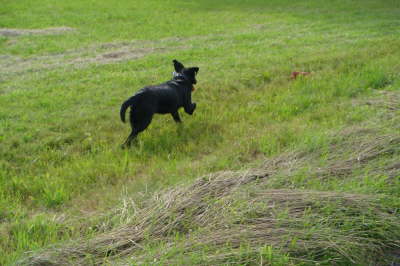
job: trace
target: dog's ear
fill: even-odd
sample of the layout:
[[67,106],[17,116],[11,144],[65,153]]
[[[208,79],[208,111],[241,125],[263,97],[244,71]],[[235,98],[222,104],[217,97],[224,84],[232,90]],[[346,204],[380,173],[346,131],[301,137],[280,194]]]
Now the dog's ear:
[[199,70],[199,67],[191,67],[193,68],[189,68],[192,69],[195,73],[196,74],[197,74]]
[[199,68],[197,67],[190,67],[192,68],[188,68],[184,70],[184,72],[194,77],[195,77],[195,74],[196,76],[199,70]]
[[184,72],[194,76],[198,73],[199,69],[198,67],[189,67],[191,68],[184,69]]
[[177,73],[182,73],[180,72],[184,69],[184,65],[178,61],[174,59],[173,62],[175,70]]
[[199,69],[198,67],[193,67],[185,69],[184,70],[184,74],[189,77],[192,83],[195,84],[197,83],[196,78],[196,74],[198,73]]

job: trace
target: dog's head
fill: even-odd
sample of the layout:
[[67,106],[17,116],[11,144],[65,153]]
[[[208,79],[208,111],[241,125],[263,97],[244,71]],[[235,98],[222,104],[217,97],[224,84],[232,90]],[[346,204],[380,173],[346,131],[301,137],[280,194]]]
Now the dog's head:
[[196,84],[197,83],[196,76],[199,70],[199,67],[195,67],[185,68],[183,64],[176,60],[173,60],[175,71],[173,74],[174,78],[178,77],[182,77],[182,78],[187,80],[191,82],[192,84]]

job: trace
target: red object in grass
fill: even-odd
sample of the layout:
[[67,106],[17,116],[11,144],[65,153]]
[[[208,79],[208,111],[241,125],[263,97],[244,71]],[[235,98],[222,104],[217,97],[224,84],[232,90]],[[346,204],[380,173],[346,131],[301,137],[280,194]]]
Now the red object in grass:
[[310,72],[304,72],[298,71],[294,71],[293,73],[292,71],[291,78],[292,79],[296,79],[298,75],[305,76],[309,75],[312,73]]
[[195,87],[193,85],[192,88],[192,92],[195,91]]

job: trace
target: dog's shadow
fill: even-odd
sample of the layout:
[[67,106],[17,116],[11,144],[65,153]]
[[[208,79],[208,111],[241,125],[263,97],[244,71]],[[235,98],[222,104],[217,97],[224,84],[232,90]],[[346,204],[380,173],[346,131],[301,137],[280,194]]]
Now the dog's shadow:
[[149,155],[162,154],[170,154],[176,152],[180,153],[185,152],[200,151],[206,146],[212,145],[213,147],[222,141],[222,126],[218,124],[207,121],[203,121],[201,122],[189,122],[175,125],[175,127],[160,128],[160,130],[153,130],[153,132],[145,136],[139,136],[141,137],[137,144],[131,147],[131,149],[135,149],[139,148],[142,154],[144,153]]

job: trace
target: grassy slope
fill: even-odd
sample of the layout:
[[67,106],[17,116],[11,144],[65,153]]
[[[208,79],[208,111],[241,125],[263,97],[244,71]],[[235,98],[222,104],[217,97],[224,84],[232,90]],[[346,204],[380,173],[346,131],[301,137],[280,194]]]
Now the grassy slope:
[[[90,232],[87,225],[67,223],[70,217],[88,212],[103,210],[115,205],[122,193],[146,193],[217,170],[236,169],[257,164],[265,156],[272,156],[288,150],[303,149],[309,152],[329,144],[328,132],[363,121],[376,112],[371,107],[354,108],[349,100],[373,93],[373,89],[395,89],[399,87],[399,3],[394,1],[333,1],[329,5],[322,1],[268,1],[254,1],[238,4],[234,1],[167,1],[147,1],[143,3],[98,1],[94,3],[87,1],[43,1],[39,4],[28,1],[8,1],[0,6],[0,28],[42,28],[68,26],[77,30],[65,34],[10,37],[0,37],[1,74],[0,139],[0,235],[0,248],[9,254],[0,263],[10,263],[21,252]],[[170,78],[172,58],[200,67],[199,84],[194,98],[198,103],[198,109],[193,117],[183,116],[184,128],[179,134],[170,117],[157,117],[141,138],[140,147],[125,152],[118,147],[129,131],[118,119],[118,111],[121,101],[145,84],[155,83]],[[317,188],[351,192],[380,193],[398,196],[398,190],[384,183],[371,182],[363,186],[355,181],[344,186],[330,183]],[[136,54],[142,51],[137,60],[124,60],[112,63],[102,60],[91,64],[88,58],[119,50],[118,46]],[[309,79],[289,81],[290,71],[298,69],[316,72]],[[316,184],[305,183],[300,179],[292,182],[291,187],[315,188]],[[79,58],[88,64],[77,64]],[[144,54],[141,49],[153,48]],[[169,38],[177,36],[179,40]]]
[[96,233],[88,239],[78,240],[42,250],[20,261],[25,265],[81,265],[105,263],[115,265],[139,264],[174,265],[263,264],[284,265],[388,265],[396,259],[400,243],[399,194],[400,146],[399,124],[400,94],[396,92],[386,92],[373,95],[372,99],[352,101],[356,109],[368,105],[376,112],[361,124],[330,133],[324,146],[315,146],[312,150],[306,149],[294,150],[268,159],[259,167],[236,172],[224,171],[199,178],[187,186],[180,186],[157,193],[150,199],[139,200],[128,195],[124,197],[121,204],[105,215],[80,219],[80,222],[91,224]]

